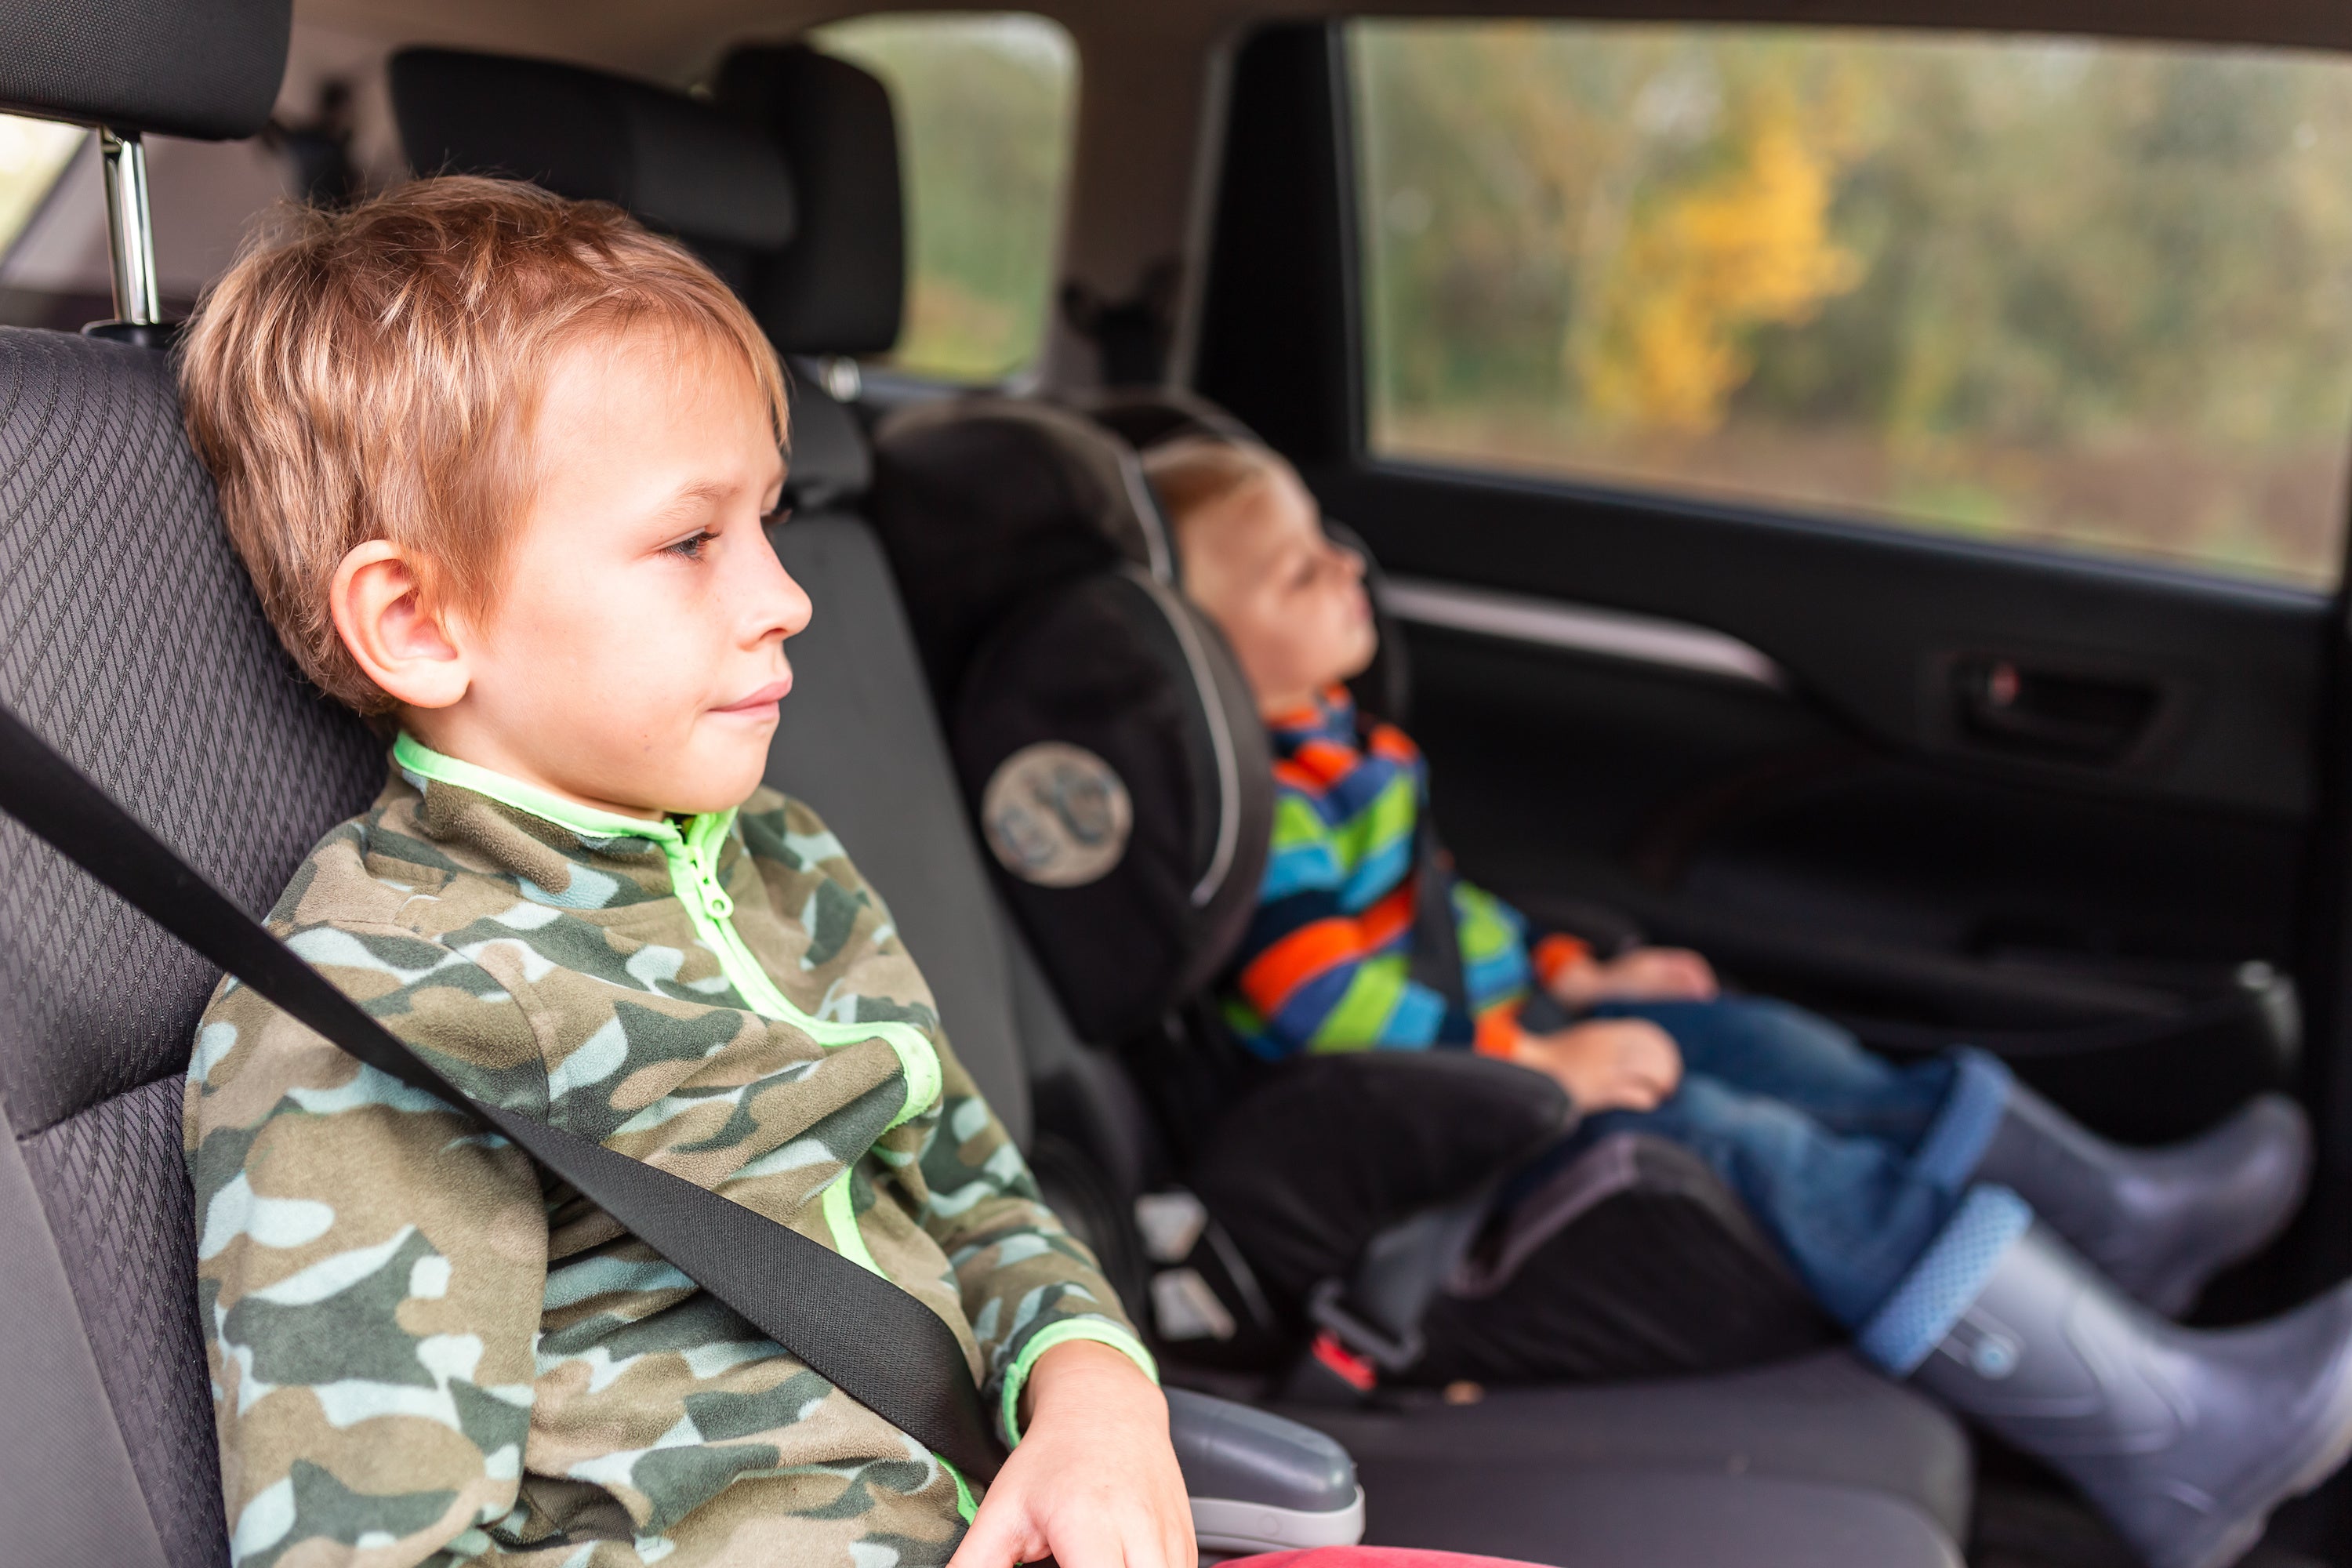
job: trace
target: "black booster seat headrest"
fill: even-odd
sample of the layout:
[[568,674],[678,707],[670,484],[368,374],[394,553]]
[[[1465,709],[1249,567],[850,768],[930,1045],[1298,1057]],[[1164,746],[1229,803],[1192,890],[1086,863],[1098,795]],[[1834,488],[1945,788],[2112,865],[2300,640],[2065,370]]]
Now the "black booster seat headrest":
[[960,779],[991,853],[998,882],[1082,1037],[1108,1043],[1135,1031],[1209,983],[1238,942],[1255,907],[1271,835],[1271,762],[1253,697],[1220,632],[1181,596],[1172,546],[1131,447],[1088,420],[1036,404],[977,398],[910,409],[886,423],[877,436],[871,512],[893,558],[947,723]]

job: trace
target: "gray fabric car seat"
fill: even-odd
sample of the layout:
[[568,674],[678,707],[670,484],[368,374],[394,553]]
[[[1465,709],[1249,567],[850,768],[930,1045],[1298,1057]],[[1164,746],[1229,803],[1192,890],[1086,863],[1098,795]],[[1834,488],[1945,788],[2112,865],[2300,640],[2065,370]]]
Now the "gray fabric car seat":
[[[181,1089],[194,1027],[216,973],[16,828],[0,821],[0,1098],[11,1133],[0,1161],[0,1378],[47,1381],[51,1395],[0,1387],[10,1419],[0,1527],[11,1562],[215,1563],[226,1558],[214,1431],[194,1295],[192,1201],[181,1152]],[[207,479],[185,444],[167,360],[152,350],[32,331],[0,330],[0,699],[247,910],[266,910],[317,837],[363,805],[383,781],[383,748],[354,719],[320,700],[280,651],[223,535]],[[62,1399],[111,1439],[112,1463],[97,1474],[39,1410]],[[76,1547],[58,1532],[93,1522],[100,1534]]]

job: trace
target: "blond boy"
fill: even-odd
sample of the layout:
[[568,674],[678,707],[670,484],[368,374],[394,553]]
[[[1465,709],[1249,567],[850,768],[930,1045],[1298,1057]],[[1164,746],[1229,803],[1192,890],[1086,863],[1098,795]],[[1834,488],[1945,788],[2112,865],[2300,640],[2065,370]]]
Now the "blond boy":
[[233,1558],[239,1563],[814,1564],[998,1567],[1051,1554],[1072,1568],[1191,1568],[1190,1520],[1150,1362],[1089,1256],[1043,1206],[1021,1157],[956,1058],[884,905],[809,808],[759,786],[791,670],[784,647],[812,611],[763,535],[782,486],[785,405],[777,361],[744,309],[698,261],[611,209],[499,181],[424,180],[252,251],[211,291],[185,341],[186,418],[269,617],[305,673],[397,738],[383,795],[312,851],[270,918],[276,931],[469,1092],[596,1139],[784,1223],[912,1291],[954,1329],[1013,1454],[978,1506],[964,1479],[750,1327],[606,1215],[441,1104],[358,1064],[231,982],[205,1015],[187,1085],[186,1146],[198,1197],[200,1304],[215,1385]]

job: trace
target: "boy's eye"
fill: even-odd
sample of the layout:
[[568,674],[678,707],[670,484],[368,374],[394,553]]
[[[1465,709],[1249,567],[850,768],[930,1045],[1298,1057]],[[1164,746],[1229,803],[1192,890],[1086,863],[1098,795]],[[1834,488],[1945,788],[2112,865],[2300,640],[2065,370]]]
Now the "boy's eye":
[[773,528],[789,521],[793,514],[793,510],[789,504],[780,504],[775,508],[763,515],[761,521],[763,528]]
[[716,536],[708,529],[699,531],[664,547],[666,552],[698,561],[702,559],[705,547]]

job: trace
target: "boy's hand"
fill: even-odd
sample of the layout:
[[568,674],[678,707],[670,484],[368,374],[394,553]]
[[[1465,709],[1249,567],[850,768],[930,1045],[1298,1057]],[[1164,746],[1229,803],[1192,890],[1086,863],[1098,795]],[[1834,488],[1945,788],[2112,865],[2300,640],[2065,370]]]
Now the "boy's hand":
[[1664,1030],[1646,1019],[1599,1019],[1549,1035],[1528,1035],[1520,1042],[1513,1058],[1552,1078],[1566,1090],[1578,1111],[1589,1113],[1615,1109],[1650,1111],[1675,1090],[1683,1070],[1678,1049]]
[[1052,1557],[1061,1568],[1194,1568],[1197,1553],[1185,1487],[1171,1444],[1166,1400],[1129,1357],[1101,1342],[1077,1341],[1056,1345],[1036,1360],[1024,1392],[1024,1434],[985,1496],[949,1568],[1003,1568]]
[[1718,993],[1718,983],[1709,963],[1698,952],[1676,948],[1637,947],[1608,961],[1591,960],[1570,967],[1555,976],[1549,988],[1555,999],[1570,1009],[1580,1009],[1603,1000],[1713,1000]]

